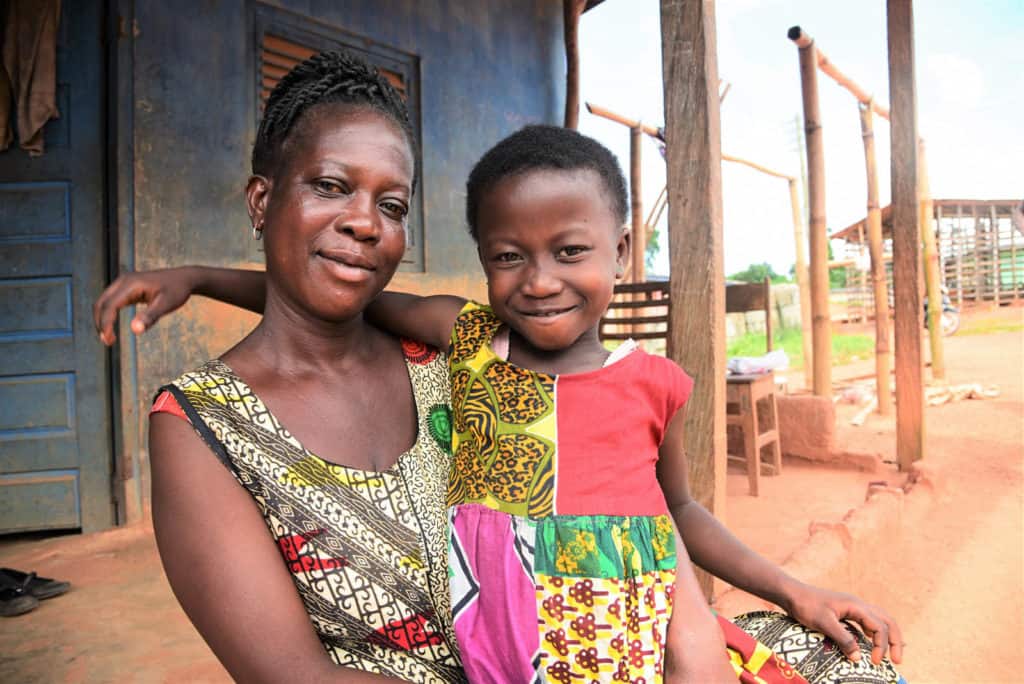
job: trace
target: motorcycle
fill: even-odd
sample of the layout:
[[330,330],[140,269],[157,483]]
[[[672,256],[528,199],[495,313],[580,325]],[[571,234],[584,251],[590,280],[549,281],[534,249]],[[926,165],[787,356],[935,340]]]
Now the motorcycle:
[[[943,336],[950,336],[956,333],[960,325],[960,315],[958,309],[953,306],[947,290],[944,286],[941,290],[941,302],[940,329]],[[924,323],[926,330],[929,324],[928,305],[928,299],[926,295],[924,298]]]

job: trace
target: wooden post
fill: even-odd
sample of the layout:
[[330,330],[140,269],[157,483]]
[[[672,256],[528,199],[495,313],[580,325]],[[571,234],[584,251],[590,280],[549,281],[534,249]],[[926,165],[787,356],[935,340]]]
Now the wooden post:
[[973,202],[970,206],[971,210],[971,221],[973,240],[973,263],[975,287],[975,301],[976,305],[981,305],[985,298],[986,287],[985,274],[983,265],[982,246],[982,241],[983,237],[977,213],[977,207]]
[[1018,283],[1018,270],[1016,244],[1017,244],[1017,238],[1014,232],[1015,228],[1024,236],[1024,202],[1019,207],[1011,205],[1010,212],[1011,221],[1010,236],[1011,264],[1011,283],[1013,290],[1013,299],[1016,300],[1020,298],[1020,287]]
[[939,271],[939,258],[936,241],[933,216],[934,211],[931,198],[927,168],[925,143],[923,139],[918,139],[918,173],[920,234],[923,245],[925,288],[928,301],[928,322],[932,375],[933,379],[944,380],[946,376],[944,353],[944,344],[941,326],[942,303],[941,282]]
[[579,19],[586,5],[585,0],[563,0],[563,27],[567,69],[566,76],[566,93],[564,123],[564,127],[574,129],[578,127],[579,105],[579,60],[578,27]]
[[878,411],[882,415],[890,415],[892,411],[892,400],[890,387],[891,357],[890,347],[888,290],[883,245],[883,233],[879,197],[876,156],[874,142],[872,109],[868,106],[859,105],[867,178],[867,224],[875,313],[875,362]]
[[632,235],[632,281],[639,283],[645,281],[645,260],[647,239],[643,213],[642,190],[642,129],[640,125],[630,128],[630,184]]
[[799,26],[789,29],[789,35],[798,45],[808,165],[809,227],[813,356],[813,389],[816,396],[831,397],[831,324],[829,308],[828,237],[826,229],[824,145],[818,98],[816,53],[813,39],[800,31]]
[[1002,277],[1001,266],[999,225],[996,207],[994,204],[989,204],[990,220],[994,242],[993,248],[994,270],[995,300],[997,307],[1002,303]]
[[956,236],[955,264],[957,283],[957,304],[958,308],[963,308],[964,291],[962,255],[964,248],[964,232],[962,226],[963,213],[962,210],[962,204],[957,204],[956,227]]
[[[726,426],[725,419],[725,298],[722,214],[720,129],[714,0],[660,0],[669,211],[670,299],[676,303],[669,330],[672,358],[694,376],[697,381],[687,409],[685,428],[685,447],[690,467],[690,484],[694,498],[721,520],[725,519]],[[712,595],[712,577],[702,571],[697,576],[707,596]]]
[[891,186],[894,264],[896,371],[897,456],[900,471],[908,472],[913,462],[923,457],[924,438],[921,345],[922,312],[918,286],[921,257],[918,212],[918,187],[916,94],[912,0],[887,0],[887,15],[889,78],[891,113]]
[[795,264],[794,269],[799,291],[802,349],[804,360],[804,373],[805,387],[810,388],[813,384],[811,340],[812,334],[811,301],[810,287],[807,268],[806,245],[803,216],[798,194],[796,177],[788,179],[794,233],[795,251]]

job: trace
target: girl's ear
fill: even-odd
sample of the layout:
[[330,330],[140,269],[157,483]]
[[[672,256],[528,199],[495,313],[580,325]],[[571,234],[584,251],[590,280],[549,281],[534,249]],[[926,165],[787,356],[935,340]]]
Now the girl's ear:
[[632,248],[632,238],[631,231],[629,227],[624,226],[620,231],[619,239],[617,244],[616,269],[615,276],[617,280],[624,278],[630,260]]
[[251,221],[254,234],[263,233],[266,209],[272,187],[272,181],[264,176],[254,175],[249,178],[246,188],[246,198],[247,210]]

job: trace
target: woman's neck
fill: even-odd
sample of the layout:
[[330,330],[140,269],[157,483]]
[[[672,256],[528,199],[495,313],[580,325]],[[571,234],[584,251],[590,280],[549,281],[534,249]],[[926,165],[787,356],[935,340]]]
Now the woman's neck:
[[379,344],[382,333],[368,324],[361,313],[345,321],[326,321],[297,310],[277,297],[268,297],[262,320],[249,336],[232,351],[258,354],[262,364],[283,373],[296,373],[311,372],[335,374],[352,365],[361,364],[367,356],[371,356],[374,344]]

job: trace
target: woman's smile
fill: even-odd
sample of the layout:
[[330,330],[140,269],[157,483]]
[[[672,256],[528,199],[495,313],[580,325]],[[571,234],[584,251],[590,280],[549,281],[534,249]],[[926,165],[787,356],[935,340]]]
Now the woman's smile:
[[377,268],[376,263],[372,260],[353,250],[342,248],[319,248],[314,255],[321,260],[330,273],[341,280],[352,282],[365,280],[372,277]]

